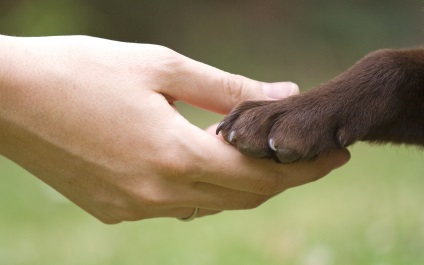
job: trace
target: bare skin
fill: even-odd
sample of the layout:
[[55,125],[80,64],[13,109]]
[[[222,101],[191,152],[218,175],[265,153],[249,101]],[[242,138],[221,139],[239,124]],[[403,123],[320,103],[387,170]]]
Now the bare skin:
[[152,45],[124,43],[82,36],[27,38],[0,36],[0,154],[15,162],[61,193],[90,214],[107,224],[161,217],[186,217],[191,215],[194,207],[199,207],[199,216],[211,215],[226,210],[255,208],[283,190],[317,180],[348,161],[349,152],[342,150],[320,157],[315,162],[304,162],[291,165],[278,165],[271,161],[251,158],[241,154],[214,134],[215,124],[206,132],[189,123],[173,106],[174,101],[179,100],[222,114],[228,114],[238,103],[248,100],[269,100],[286,97],[299,91],[292,83],[269,84],[230,74],[190,59],[164,47]]

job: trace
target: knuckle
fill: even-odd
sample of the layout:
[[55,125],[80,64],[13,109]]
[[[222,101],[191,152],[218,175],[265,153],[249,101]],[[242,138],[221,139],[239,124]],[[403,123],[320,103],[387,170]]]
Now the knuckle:
[[223,80],[223,84],[224,94],[228,96],[236,103],[241,102],[244,97],[245,78],[239,75],[232,74],[228,74]]
[[[182,55],[167,47],[158,45],[149,45],[146,50],[145,46],[140,46],[141,51],[138,53],[136,62],[143,62],[141,63],[137,63],[137,67],[134,68],[137,73],[146,73],[147,70],[150,77],[155,81],[159,80],[166,83],[165,81],[173,83],[174,82],[173,78],[178,76],[184,61]],[[131,53],[131,60],[133,60],[134,55]],[[148,65],[148,68],[145,66]]]
[[167,158],[163,160],[163,163],[160,163],[160,171],[168,178],[172,178],[172,181],[181,180],[185,179],[186,177],[188,180],[188,176],[192,176],[195,170],[195,165],[192,163],[187,159],[181,159],[181,154],[176,153],[178,154],[172,155],[168,155]]
[[122,200],[122,202],[114,206],[108,213],[113,214],[113,217],[118,220],[123,221],[134,221],[143,219],[142,215],[144,213],[143,212],[141,207],[136,207],[133,198],[128,197],[128,198]]
[[137,194],[134,199],[135,204],[139,205],[143,207],[151,208],[155,208],[168,205],[169,204],[169,200],[167,197],[167,193],[160,188],[151,187],[147,189],[142,189],[142,191]]
[[158,51],[156,51],[160,54],[160,58],[162,67],[166,67],[172,70],[173,69],[178,65],[179,65],[181,59],[181,55],[173,50],[169,48],[162,46],[158,46]]
[[114,210],[114,217],[119,220],[124,221],[137,221],[145,219],[150,218],[152,208],[153,209],[157,209],[167,205],[168,201],[166,197],[154,192],[142,192],[144,193],[139,192],[138,194],[133,194],[127,199],[131,202],[126,207]]
[[[199,173],[200,169],[199,165],[194,161],[200,161],[200,156],[195,152],[191,152],[188,150],[193,149],[190,145],[190,143],[182,142],[181,140],[175,139],[175,141],[171,141],[168,145],[164,147],[168,150],[160,154],[161,159],[155,159],[155,166],[158,170],[158,172],[162,172],[162,175],[167,178],[172,180],[173,182],[178,181],[189,180],[193,176]],[[182,152],[181,150],[186,150],[186,152]]]

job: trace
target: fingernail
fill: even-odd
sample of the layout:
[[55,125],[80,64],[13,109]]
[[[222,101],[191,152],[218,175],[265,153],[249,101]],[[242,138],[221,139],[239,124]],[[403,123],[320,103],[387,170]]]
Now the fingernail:
[[298,93],[299,89],[297,85],[297,84],[290,82],[278,82],[276,83],[263,83],[263,84],[262,88],[265,95],[272,99],[282,99],[287,97]]

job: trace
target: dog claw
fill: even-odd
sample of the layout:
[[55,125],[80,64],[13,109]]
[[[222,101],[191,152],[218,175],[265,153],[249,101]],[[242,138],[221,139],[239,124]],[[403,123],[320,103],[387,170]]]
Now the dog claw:
[[300,159],[301,158],[301,154],[300,154],[295,151],[289,149],[283,148],[279,148],[275,146],[275,141],[272,137],[268,142],[269,147],[275,152],[276,159],[281,163],[292,163]]
[[217,127],[216,130],[216,134],[217,136],[222,129],[225,123],[225,121],[221,121]]
[[337,144],[339,148],[345,148],[352,144],[352,143],[356,141],[350,137],[350,135],[344,131],[340,130],[336,136]]
[[232,131],[228,134],[225,130],[223,131],[222,132],[222,138],[223,138],[225,142],[229,144],[237,147],[236,142],[237,139],[235,135],[235,131]]
[[275,142],[273,138],[270,138],[268,141],[268,146],[274,151],[276,151]]
[[228,143],[232,144],[233,142],[234,139],[235,141],[235,131],[231,131],[228,137]]
[[343,148],[345,147],[345,145],[341,135],[340,134],[337,138],[337,143],[338,147]]
[[343,135],[343,132],[341,131],[339,131],[336,137],[336,141],[339,148],[344,148],[348,145],[347,140]]

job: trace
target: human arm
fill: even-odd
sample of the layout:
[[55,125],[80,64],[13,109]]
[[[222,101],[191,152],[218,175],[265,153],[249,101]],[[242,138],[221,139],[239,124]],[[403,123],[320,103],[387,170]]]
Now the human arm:
[[238,102],[251,99],[268,99],[261,89],[270,85],[233,75],[188,58],[161,46],[124,43],[82,36],[62,37],[23,38],[0,36],[0,154],[15,162],[61,193],[82,208],[105,223],[112,223],[158,217],[185,217],[190,215],[194,207],[200,207],[199,217],[226,210],[254,208],[283,190],[318,179],[348,160],[348,152],[342,151],[318,158],[315,162],[284,166],[265,160],[253,159],[242,155],[219,138],[194,126],[181,116],[172,104],[176,99],[222,114],[228,113]]

